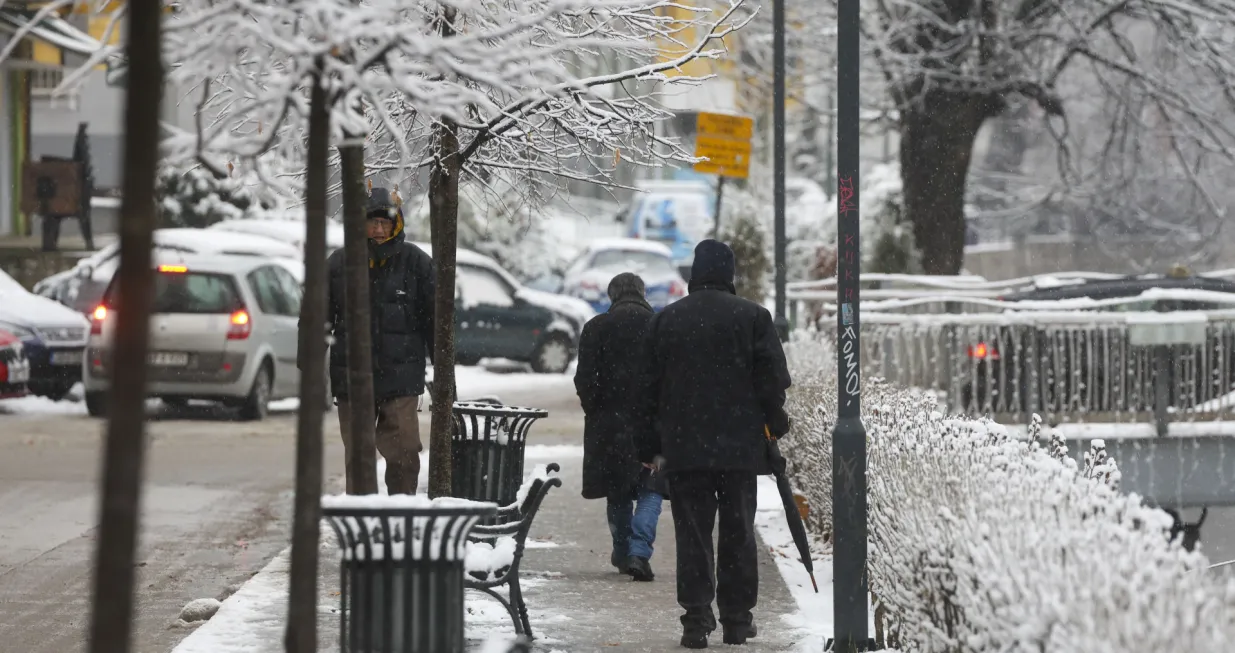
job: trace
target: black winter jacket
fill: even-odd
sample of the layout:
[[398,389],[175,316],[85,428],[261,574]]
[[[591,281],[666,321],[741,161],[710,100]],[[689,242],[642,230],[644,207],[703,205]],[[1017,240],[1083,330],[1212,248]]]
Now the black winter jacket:
[[788,434],[789,421],[783,405],[791,382],[783,349],[769,312],[762,306],[736,296],[727,284],[692,284],[691,293],[657,315],[649,324],[643,359],[645,363],[644,400],[651,426],[638,443],[640,461],[650,462],[657,453],[666,457],[665,468],[672,472],[690,470],[752,470],[766,474],[766,427],[778,438]]
[[[426,363],[431,359],[433,348],[433,331],[435,274],[430,256],[406,240],[401,230],[392,240],[381,245],[383,258],[370,261],[370,308],[374,397],[377,402],[396,397],[422,395],[425,390]],[[345,398],[347,393],[347,336],[344,291],[346,283],[343,248],[328,257],[328,319],[334,339],[329,358],[331,388],[336,397]]]
[[654,312],[645,303],[622,300],[584,325],[580,341],[577,370],[574,381],[585,415],[583,478],[583,497],[589,499],[632,496],[640,480],[642,466],[637,459],[635,443],[638,429],[648,423],[639,389],[642,367],[640,359],[644,334]]

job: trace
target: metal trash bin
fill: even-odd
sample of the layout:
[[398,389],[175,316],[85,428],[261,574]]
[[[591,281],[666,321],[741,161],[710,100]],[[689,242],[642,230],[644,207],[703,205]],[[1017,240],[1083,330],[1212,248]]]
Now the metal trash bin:
[[322,498],[323,514],[337,536],[342,552],[340,575],[342,604],[340,630],[341,653],[464,653],[464,566],[468,533],[481,519],[494,515],[497,505],[450,498],[431,500],[422,496],[379,497],[342,495]]
[[503,507],[514,503],[523,480],[526,438],[528,430],[535,421],[548,415],[546,410],[472,402],[458,402],[453,405],[453,428],[451,448],[452,496],[469,500],[494,502]]

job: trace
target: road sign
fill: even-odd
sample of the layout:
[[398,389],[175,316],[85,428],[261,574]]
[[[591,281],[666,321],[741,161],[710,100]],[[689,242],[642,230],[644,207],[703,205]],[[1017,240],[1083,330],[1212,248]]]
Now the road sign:
[[751,138],[753,134],[753,119],[748,117],[699,112],[697,116],[695,157],[708,159],[694,164],[694,171],[706,174],[716,174],[723,177],[746,178],[748,174],[751,151]]

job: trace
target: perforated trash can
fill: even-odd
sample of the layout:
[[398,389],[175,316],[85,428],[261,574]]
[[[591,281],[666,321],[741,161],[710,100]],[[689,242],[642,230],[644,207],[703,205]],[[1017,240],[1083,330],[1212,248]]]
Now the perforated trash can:
[[469,500],[494,502],[501,507],[514,503],[523,480],[526,439],[529,429],[535,421],[548,415],[547,410],[471,402],[460,402],[453,405],[453,426],[451,456],[452,468],[452,496]]
[[342,605],[340,631],[340,651],[344,653],[464,653],[464,564],[468,532],[482,519],[494,515],[497,505],[451,498],[431,500],[422,496],[343,496],[324,497],[323,514],[335,533],[342,551],[340,572]]

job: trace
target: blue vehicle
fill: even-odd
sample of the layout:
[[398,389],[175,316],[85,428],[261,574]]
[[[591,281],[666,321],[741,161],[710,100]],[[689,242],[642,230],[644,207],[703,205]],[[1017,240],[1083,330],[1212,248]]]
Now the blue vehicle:
[[21,340],[29,368],[28,388],[30,393],[56,400],[63,399],[82,378],[84,350],[91,326],[82,314],[52,300],[32,294],[5,273],[0,272],[0,330],[9,332]]
[[642,277],[647,287],[647,298],[654,310],[659,311],[687,294],[687,285],[675,266],[671,250],[666,245],[646,240],[626,239],[596,240],[567,268],[561,293],[587,301],[597,313],[608,311],[610,304],[607,289],[610,281],[621,272],[632,272]]
[[635,194],[621,218],[625,225],[626,238],[648,241],[661,244],[669,249],[672,261],[683,277],[688,277],[695,245],[710,234],[715,219],[713,215],[714,195],[712,187],[703,181],[648,181],[638,183],[639,192]]

